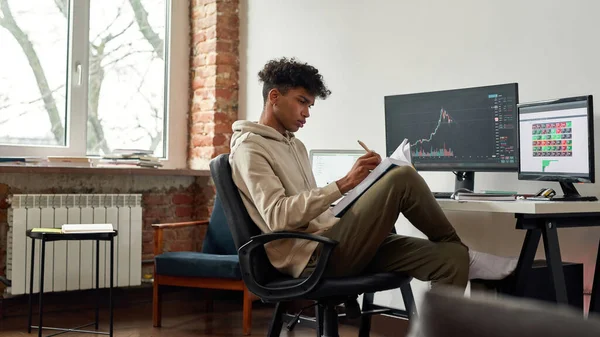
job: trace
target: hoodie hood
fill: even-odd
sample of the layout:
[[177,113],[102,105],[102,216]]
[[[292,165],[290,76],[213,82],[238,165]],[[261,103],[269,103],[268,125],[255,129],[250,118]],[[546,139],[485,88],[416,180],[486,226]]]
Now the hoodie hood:
[[237,146],[245,134],[251,133],[259,135],[266,138],[283,142],[287,140],[294,138],[294,134],[290,132],[287,132],[287,138],[272,127],[246,120],[239,120],[234,122],[232,126],[233,134],[231,140],[231,147],[233,148]]

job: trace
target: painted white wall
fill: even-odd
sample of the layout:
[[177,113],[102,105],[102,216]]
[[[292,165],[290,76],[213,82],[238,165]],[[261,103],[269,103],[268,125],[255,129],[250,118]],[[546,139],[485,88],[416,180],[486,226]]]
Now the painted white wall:
[[[600,50],[596,23],[600,2],[593,0],[534,0],[524,1],[460,0],[454,1],[432,0],[409,1],[369,0],[315,0],[295,1],[265,0],[257,1],[241,0],[241,24],[240,119],[258,120],[262,106],[262,98],[257,73],[268,60],[283,56],[294,57],[318,67],[333,94],[329,99],[317,102],[305,127],[297,135],[310,148],[359,149],[356,139],[360,139],[379,153],[385,153],[384,96],[388,95],[476,86],[512,82],[519,82],[520,102],[587,94],[600,97],[600,62],[596,59]],[[514,219],[510,215],[453,213],[448,215],[465,241],[475,249],[503,255],[518,255],[524,233],[514,229]],[[560,231],[563,260],[585,262],[585,288],[590,291],[600,229],[564,229]],[[475,190],[496,189],[532,192],[546,185],[559,189],[557,182],[544,184],[518,181],[515,173],[476,173]],[[453,174],[422,172],[431,189],[437,191],[449,191],[454,187]],[[402,218],[397,225],[399,233],[423,236]],[[386,294],[377,297],[377,301],[402,307],[399,295]],[[600,195],[597,185],[577,186],[581,193]],[[417,284],[417,293],[426,288],[421,284]]]

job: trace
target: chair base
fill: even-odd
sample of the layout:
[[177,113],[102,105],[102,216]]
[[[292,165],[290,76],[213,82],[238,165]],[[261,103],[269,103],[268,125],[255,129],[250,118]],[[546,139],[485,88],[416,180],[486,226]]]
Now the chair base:
[[[316,304],[317,309],[315,310],[316,316],[313,318],[305,316],[289,315],[291,314],[284,313],[284,305],[280,303],[277,304],[271,324],[269,328],[268,337],[275,337],[279,336],[284,322],[290,323],[297,319],[302,323],[318,330],[318,336],[327,337],[339,337],[338,329],[339,323],[339,318],[346,315],[338,313],[336,307],[342,302],[334,300],[332,301],[318,301]],[[382,313],[388,310],[379,310],[371,312],[363,312],[363,315],[369,315]],[[296,324],[292,324],[288,330],[292,331]]]
[[[338,337],[339,318],[347,317],[345,313],[338,313],[336,308],[340,303],[344,302],[345,298],[333,298],[316,301],[315,317],[292,315],[284,312],[286,303],[277,303],[273,317],[268,332],[268,337],[275,337],[279,336],[284,322],[288,323],[288,330],[292,330],[298,322],[304,326],[318,329],[317,336],[326,337]],[[406,310],[401,310],[373,304],[374,297],[374,293],[365,293],[363,296],[363,303],[360,318],[359,337],[367,337],[370,335],[371,323],[371,316],[377,314],[388,314],[397,317],[412,319],[417,315],[410,282],[400,287]]]
[[[325,303],[323,310],[317,310],[317,319],[320,336],[325,337],[339,337],[338,328],[338,314],[336,309],[337,303],[330,303]],[[322,318],[322,325],[321,322],[321,316]]]

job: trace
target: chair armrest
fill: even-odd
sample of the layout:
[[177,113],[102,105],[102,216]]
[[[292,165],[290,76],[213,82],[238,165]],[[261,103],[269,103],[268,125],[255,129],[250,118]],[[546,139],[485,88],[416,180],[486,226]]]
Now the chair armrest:
[[[250,241],[240,247],[239,252],[240,266],[243,278],[250,291],[267,300],[274,301],[289,299],[302,296],[311,292],[320,281],[323,275],[332,252],[338,243],[337,241],[321,236],[311,234],[295,232],[281,231],[253,236]],[[323,244],[322,250],[317,262],[315,269],[311,275],[302,282],[294,286],[272,287],[268,287],[259,283],[251,267],[252,257],[261,251],[256,248],[264,249],[264,244],[276,240],[286,238],[304,239],[318,242]]]
[[180,222],[172,223],[152,224],[154,231],[154,251],[153,249],[154,256],[162,254],[163,250],[163,229],[172,229],[192,226],[201,225],[208,225],[210,220],[201,220],[197,221]]
[[325,237],[312,234],[296,232],[286,231],[279,231],[270,233],[257,235],[252,237],[250,242],[255,241],[259,243],[265,244],[272,241],[280,239],[290,238],[305,239],[335,246],[339,243],[332,239]]
[[174,223],[170,223],[152,224],[152,226],[156,231],[156,229],[175,228],[176,228],[199,225],[207,225],[209,224],[209,220],[201,220],[197,221],[179,222]]

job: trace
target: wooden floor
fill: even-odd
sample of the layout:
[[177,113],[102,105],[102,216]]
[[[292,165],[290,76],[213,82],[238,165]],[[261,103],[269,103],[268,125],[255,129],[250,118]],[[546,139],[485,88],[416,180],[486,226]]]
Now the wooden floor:
[[[151,297],[139,299],[130,303],[118,305],[115,311],[114,336],[173,337],[242,336],[242,319],[241,304],[234,300],[214,301],[214,312],[206,313],[205,301],[194,299],[177,298],[165,301],[163,308],[163,320],[161,328],[153,328],[151,317]],[[55,303],[49,303],[44,315],[43,326],[66,327],[70,328],[92,322],[94,313],[89,307],[67,310],[55,299]],[[13,315],[6,315],[0,322],[0,336],[37,336],[37,330],[33,329],[31,334],[27,334],[27,323],[26,306],[22,305]],[[252,336],[266,336],[267,330],[273,311],[273,306],[258,302],[254,302]],[[373,321],[374,332],[370,336],[404,336],[407,323],[403,322],[381,330],[381,326],[390,325],[377,320],[386,318],[374,316]],[[288,332],[284,326],[281,337],[292,336],[296,337],[315,336],[315,330],[308,327],[299,325],[292,332]],[[340,324],[340,336],[357,336],[359,330],[354,326],[347,324]],[[108,331],[108,312],[104,307],[100,314],[100,331]],[[68,333],[59,336],[95,336],[91,334],[78,333]],[[44,330],[43,337],[56,332]],[[37,316],[33,315],[33,324],[37,326]]]

